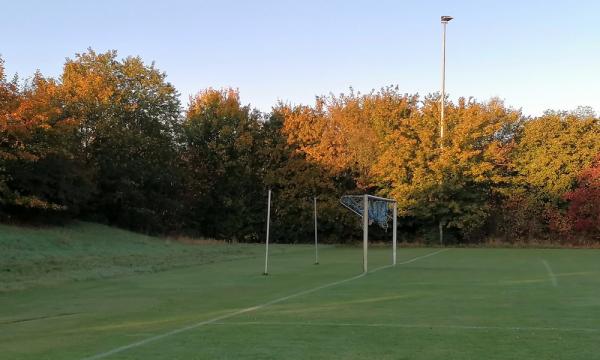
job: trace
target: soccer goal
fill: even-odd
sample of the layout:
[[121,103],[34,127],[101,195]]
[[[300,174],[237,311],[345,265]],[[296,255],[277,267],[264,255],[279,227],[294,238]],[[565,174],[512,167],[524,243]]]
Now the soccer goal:
[[[263,275],[269,275],[269,245],[271,210],[271,206],[272,190],[270,189],[268,190],[267,211],[266,231],[265,248],[265,255],[264,270]],[[317,196],[315,195],[312,200],[313,204],[314,233],[314,264],[317,265],[319,264],[318,237],[317,208]]]
[[368,272],[368,227],[374,222],[384,229],[388,229],[389,220],[392,219],[392,265],[396,265],[397,229],[397,202],[392,199],[385,198],[369,195],[346,195],[341,197],[340,201],[342,205],[362,218],[363,238],[363,271]]

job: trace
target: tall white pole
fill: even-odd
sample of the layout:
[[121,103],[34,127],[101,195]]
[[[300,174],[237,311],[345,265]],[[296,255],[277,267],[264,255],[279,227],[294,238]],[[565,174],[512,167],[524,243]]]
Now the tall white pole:
[[393,204],[393,233],[392,231],[393,239],[393,263],[394,267],[396,265],[397,247],[397,204],[395,201]]
[[446,52],[446,29],[447,21],[442,20],[443,33],[442,36],[442,78],[441,103],[441,107],[440,126],[439,124],[440,130],[440,147],[443,148],[444,144],[445,108],[445,74]]
[[271,197],[271,191],[269,188],[268,193],[268,201],[267,218],[267,222],[265,250],[265,262],[264,275],[268,275],[268,260],[269,240],[270,220]]
[[369,224],[368,207],[368,195],[363,195],[363,272],[366,273],[368,269],[368,265],[367,261],[368,255],[368,228]]
[[318,251],[318,239],[317,220],[317,199],[315,195],[314,200],[314,231],[315,251],[315,264],[319,264]]
[[[440,149],[443,150],[444,146],[444,138],[445,116],[445,75],[446,53],[446,27],[448,22],[454,18],[447,16],[442,16],[441,21],[443,30],[442,33],[442,82],[441,97],[440,101],[441,105],[440,114]],[[443,246],[443,222],[441,218],[438,225],[439,229],[440,244]],[[443,184],[443,178],[442,181]]]

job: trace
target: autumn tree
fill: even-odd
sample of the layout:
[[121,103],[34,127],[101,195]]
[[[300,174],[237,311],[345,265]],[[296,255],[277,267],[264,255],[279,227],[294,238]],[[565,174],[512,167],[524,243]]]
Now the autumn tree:
[[289,141],[298,145],[299,150],[307,154],[308,158],[338,173],[352,172],[361,188],[365,189],[372,186],[371,182],[373,167],[382,151],[383,139],[398,126],[397,119],[408,116],[415,108],[417,97],[399,93],[397,88],[388,87],[366,94],[354,93],[318,97],[314,107],[304,106],[297,106],[293,112],[288,112],[283,130],[289,138]]
[[395,198],[398,202],[401,216],[426,226],[431,226],[441,220],[450,228],[465,236],[483,225],[490,212],[490,201],[494,188],[506,183],[509,175],[507,155],[512,145],[512,134],[521,120],[520,113],[507,108],[497,99],[484,104],[471,100],[461,99],[458,105],[449,104],[447,122],[448,134],[442,151],[439,138],[439,97],[429,96],[422,100],[416,95],[403,94],[392,86],[376,92],[324,97],[318,98],[314,107],[299,106],[286,117],[284,129],[291,142],[298,143],[298,149],[306,154],[307,158],[339,174],[350,173],[361,191],[372,192]]
[[473,100],[460,99],[457,105],[449,103],[447,109],[447,129],[444,146],[440,147],[439,130],[439,97],[429,96],[423,100],[422,105],[407,118],[399,122],[400,126],[386,137],[386,145],[377,165],[379,181],[389,188],[389,194],[398,200],[402,214],[432,225],[440,221],[448,228],[457,230],[463,237],[470,235],[484,224],[491,211],[490,206],[493,192],[507,181],[508,173],[506,155],[511,146],[511,133],[520,121],[520,114],[505,107],[501,101],[494,99],[484,104]]
[[564,195],[573,190],[577,183],[579,175],[583,169],[589,167],[600,148],[600,124],[594,114],[582,108],[575,111],[567,112],[548,111],[542,116],[526,120],[515,134],[515,147],[510,154],[510,163],[514,172],[511,178],[511,186],[504,194],[502,201],[498,203],[498,229],[505,239],[517,239],[521,240],[546,239],[555,237],[564,238],[564,232],[569,228],[568,219],[562,215],[566,205]]
[[74,122],[62,110],[60,99],[60,85],[56,80],[44,77],[38,72],[28,81],[19,85],[16,80],[9,83],[2,77],[2,125],[2,176],[4,180],[3,202],[12,213],[21,217],[50,216],[73,216],[88,197],[89,189],[87,180],[77,159],[74,143]]
[[76,132],[76,122],[64,114],[60,98],[60,85],[55,80],[42,77],[39,73],[33,77],[32,84],[24,90],[22,102],[15,113],[16,117],[23,120],[28,119],[36,122],[40,125],[31,129],[30,134],[29,145],[36,148],[36,156],[34,161],[14,161],[9,168],[11,175],[11,187],[31,199],[38,199],[28,204],[23,203],[19,205],[49,210],[39,215],[68,217],[75,216],[89,199],[92,186],[89,174],[79,156],[78,151]]
[[569,222],[575,232],[600,240],[600,154],[591,166],[583,170],[578,177],[578,183],[575,189],[565,194],[563,198],[569,202],[568,209],[566,215]]
[[540,117],[532,119],[524,123],[522,130],[518,135],[516,148],[512,155],[512,160],[517,171],[516,181],[534,191],[553,200],[558,200],[576,184],[578,175],[584,168],[589,167],[600,150],[600,122],[588,112],[559,112],[549,111]]
[[300,119],[307,108],[300,106],[295,107],[280,104],[274,108],[262,128],[264,141],[260,154],[264,164],[264,182],[266,187],[273,190],[272,238],[276,241],[306,242],[311,240],[314,234],[313,221],[313,201],[316,196],[319,216],[319,227],[322,241],[344,242],[352,238],[353,223],[357,222],[354,216],[340,206],[339,201],[340,196],[356,190],[355,180],[349,172],[340,172],[310,158],[308,154],[300,149],[297,134],[290,130],[292,124],[285,122]]
[[26,138],[30,132],[26,130],[21,130],[24,126],[18,123],[13,114],[21,100],[20,90],[16,79],[12,81],[8,81],[6,75],[4,65],[4,60],[0,57],[0,163],[0,204],[4,207],[13,202],[16,194],[8,187],[7,182],[10,178],[6,168],[7,162],[22,158],[30,158],[35,157],[28,151],[23,149],[27,143]]
[[206,89],[191,99],[186,112],[182,112],[178,93],[160,70],[136,57],[119,59],[115,51],[97,53],[91,49],[66,61],[61,77],[54,79],[37,73],[25,81],[7,78],[0,58],[0,216],[28,219],[91,219],[143,231],[178,232],[243,241],[261,240],[264,232],[266,189],[273,189],[273,241],[306,241],[312,239],[312,198],[319,197],[321,238],[340,242],[354,237],[357,219],[338,204],[341,194],[369,193],[397,199],[402,228],[435,241],[440,223],[454,241],[476,241],[494,235],[508,241],[547,238],[571,239],[574,234],[591,240],[598,231],[598,160],[594,160],[600,152],[600,121],[590,107],[568,112],[549,111],[540,117],[526,118],[497,99],[478,101],[467,97],[446,104],[446,135],[442,143],[439,136],[440,94],[421,95],[401,93],[398,87],[388,87],[362,94],[351,90],[347,94],[319,96],[313,105],[277,105],[267,114],[241,103],[238,91]]
[[166,75],[151,65],[146,65],[139,57],[130,57],[119,61],[115,50],[99,54],[90,50],[67,61],[61,78],[62,88],[61,96],[65,114],[76,121],[80,153],[93,175],[96,190],[88,208],[89,213],[111,223],[136,229],[157,230],[168,228],[170,223],[175,220],[179,205],[175,196],[179,182],[177,170],[173,165],[177,158],[175,139],[179,126],[180,104],[177,91],[166,79]]

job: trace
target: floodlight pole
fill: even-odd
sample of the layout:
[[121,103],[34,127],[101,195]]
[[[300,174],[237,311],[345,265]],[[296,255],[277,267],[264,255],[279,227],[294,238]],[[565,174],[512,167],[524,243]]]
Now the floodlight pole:
[[393,228],[392,232],[393,238],[393,264],[395,267],[396,263],[396,259],[397,253],[396,255],[397,249],[397,202],[393,202]]
[[270,220],[271,198],[271,191],[269,188],[268,193],[268,197],[267,218],[266,238],[265,249],[265,266],[263,275],[268,275],[268,260],[269,240]]
[[317,198],[315,195],[314,200],[314,230],[315,250],[315,263],[313,264],[317,265],[319,264],[318,251],[318,239],[317,220]]
[[[447,23],[453,19],[451,16],[441,16],[441,22],[443,30],[442,33],[442,86],[441,93],[440,126],[440,148],[443,152],[444,144],[444,137],[445,115],[445,82],[446,48],[446,31]],[[440,218],[439,223],[440,245],[444,246],[443,245],[443,223]]]
[[441,21],[443,29],[442,34],[442,79],[441,102],[440,130],[440,147],[443,148],[444,133],[444,129],[445,123],[444,124],[445,116],[445,75],[446,53],[446,28],[449,21],[453,19],[451,16],[442,16]]
[[368,228],[369,224],[368,201],[368,195],[363,195],[363,214],[362,218],[363,222],[363,272],[366,273],[368,269],[367,257],[368,247]]

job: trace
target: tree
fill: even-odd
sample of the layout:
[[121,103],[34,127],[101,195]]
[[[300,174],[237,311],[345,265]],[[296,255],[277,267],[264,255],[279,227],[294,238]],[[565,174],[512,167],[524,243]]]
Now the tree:
[[542,116],[526,120],[515,133],[514,148],[509,154],[510,166],[513,172],[510,181],[510,187],[506,189],[498,203],[498,229],[505,238],[524,240],[558,238],[563,240],[568,238],[567,233],[572,232],[572,225],[569,219],[563,214],[567,206],[564,194],[574,190],[579,175],[583,169],[589,166],[600,149],[600,125],[590,109],[579,108],[571,112],[548,111]]
[[139,57],[129,57],[119,62],[115,51],[98,54],[91,50],[67,61],[62,76],[62,99],[65,113],[75,121],[78,129],[79,147],[81,155],[92,172],[97,189],[87,211],[94,216],[117,225],[146,231],[165,230],[175,221],[179,208],[176,195],[179,183],[177,169],[173,165],[178,157],[175,141],[179,125],[180,107],[177,90],[166,80],[166,75],[155,68],[153,64],[148,66]]
[[78,212],[80,206],[87,198],[89,184],[76,160],[73,134],[74,122],[63,114],[59,96],[60,85],[53,79],[43,77],[40,73],[36,73],[29,83],[20,86],[16,80],[7,84],[2,75],[2,106],[3,112],[1,129],[2,133],[2,154],[3,202],[12,213],[21,217],[47,216],[72,216]]
[[75,216],[88,199],[91,189],[91,182],[85,168],[77,155],[76,123],[62,111],[60,100],[60,86],[55,80],[42,77],[39,73],[33,77],[32,84],[23,91],[23,98],[19,107],[14,114],[18,119],[29,119],[34,121],[39,125],[30,129],[28,143],[35,151],[35,158],[30,161],[13,161],[8,166],[11,177],[10,186],[16,191],[32,202],[17,201],[21,207],[39,208],[47,211],[39,214],[46,216]]
[[289,142],[297,144],[299,150],[307,154],[308,159],[328,168],[337,173],[352,172],[361,188],[366,189],[372,186],[373,169],[379,154],[383,151],[384,139],[388,134],[399,126],[398,120],[409,115],[416,107],[417,97],[399,93],[397,88],[387,87],[377,92],[373,91],[367,94],[353,93],[336,96],[318,97],[314,107],[300,106],[287,113],[283,131],[289,136]]
[[119,59],[115,51],[97,53],[91,49],[66,61],[61,78],[49,78],[37,73],[26,81],[7,78],[0,58],[0,216],[27,219],[92,219],[142,231],[177,232],[244,241],[260,240],[264,234],[266,189],[274,190],[273,213],[273,241],[303,241],[312,239],[312,198],[318,196],[321,237],[339,242],[353,237],[356,218],[338,205],[340,195],[368,193],[397,199],[402,227],[435,241],[439,223],[446,227],[447,240],[476,241],[490,235],[500,235],[507,239],[536,239],[577,234],[589,240],[598,232],[598,155],[600,151],[600,120],[590,107],[581,107],[569,112],[549,111],[537,118],[526,118],[497,99],[482,102],[464,98],[447,103],[446,136],[442,145],[439,136],[439,94],[421,95],[401,93],[397,87],[386,87],[363,94],[351,90],[348,94],[319,96],[313,105],[290,106],[280,103],[267,115],[241,103],[238,91],[206,89],[193,98],[183,114],[176,89],[167,81],[166,74],[136,57]]
[[578,178],[578,185],[574,190],[569,192],[564,195],[565,200],[569,201],[568,209],[566,214],[567,218],[575,231],[593,238],[600,240],[600,154],[591,166],[581,172]]
[[403,122],[399,128],[388,136],[386,149],[378,165],[383,182],[389,184],[390,194],[398,200],[401,213],[433,225],[441,220],[448,228],[459,230],[463,237],[471,234],[482,226],[490,214],[492,194],[507,181],[506,154],[511,145],[510,132],[520,120],[520,114],[505,107],[501,101],[493,99],[487,103],[479,103],[472,100],[460,99],[458,105],[448,103],[447,132],[444,148],[440,149],[438,133],[439,109],[437,97],[429,96],[424,99],[422,107]]
[[295,134],[285,127],[287,119],[294,119],[305,111],[305,107],[295,107],[279,104],[272,112],[269,118],[263,125],[263,137],[264,141],[260,155],[263,159],[264,167],[264,181],[267,188],[274,190],[274,199],[272,205],[272,237],[274,241],[291,242],[301,242],[312,241],[314,233],[313,222],[313,197],[318,198],[319,230],[322,241],[346,242],[352,238],[352,224],[356,222],[354,216],[340,206],[339,197],[356,190],[355,181],[348,172],[338,173],[320,163],[309,159],[307,154],[300,150]]
[[553,112],[549,111],[542,116],[525,122],[522,129],[517,138],[517,145],[511,157],[518,175],[514,178],[518,183],[537,193],[541,197],[558,203],[563,195],[575,186],[578,174],[585,168],[590,166],[595,156],[600,150],[600,123],[587,112]]
[[450,103],[448,107],[448,135],[444,149],[440,150],[438,133],[439,113],[439,97],[430,96],[421,101],[418,96],[399,93],[397,88],[389,87],[366,94],[353,94],[318,98],[314,108],[300,106],[287,115],[284,129],[291,142],[298,144],[298,149],[306,154],[307,158],[339,174],[351,173],[361,191],[372,192],[397,199],[401,216],[427,226],[431,226],[441,220],[451,228],[458,229],[464,236],[481,227],[490,213],[490,201],[494,188],[506,184],[509,174],[507,155],[512,145],[511,136],[521,120],[520,113],[506,108],[499,99],[484,103],[461,99],[457,106]]
[[219,238],[246,240],[256,239],[264,223],[264,188],[262,184],[260,159],[258,155],[262,147],[261,128],[261,114],[240,103],[239,93],[231,89],[220,90],[208,89],[191,98],[183,125],[183,138],[182,165],[186,172],[185,188],[186,216],[190,226],[204,235]]
[[26,141],[20,140],[27,136],[28,131],[21,130],[22,126],[14,120],[13,112],[19,105],[21,98],[20,90],[16,78],[11,81],[7,81],[4,66],[4,60],[0,57],[0,162],[0,203],[4,207],[13,202],[16,195],[8,186],[7,182],[10,178],[6,168],[7,162],[22,157],[30,158],[34,156],[24,148]]

